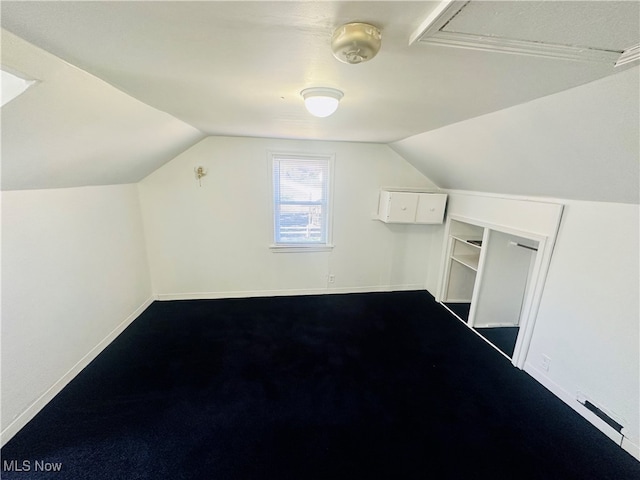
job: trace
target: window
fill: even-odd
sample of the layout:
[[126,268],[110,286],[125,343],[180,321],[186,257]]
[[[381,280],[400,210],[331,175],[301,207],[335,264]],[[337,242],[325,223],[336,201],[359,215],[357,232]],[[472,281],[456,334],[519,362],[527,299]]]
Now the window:
[[273,202],[274,248],[290,247],[296,249],[305,250],[330,248],[330,181],[332,156],[292,155],[272,154],[273,176]]

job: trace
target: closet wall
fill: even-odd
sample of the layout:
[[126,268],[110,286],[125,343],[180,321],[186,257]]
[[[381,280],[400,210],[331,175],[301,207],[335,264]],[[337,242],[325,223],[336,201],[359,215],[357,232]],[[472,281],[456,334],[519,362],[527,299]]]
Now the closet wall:
[[482,283],[479,289],[478,300],[475,311],[474,327],[518,326],[528,283],[533,273],[533,262],[536,252],[519,245],[533,246],[538,247],[538,242],[495,230],[490,232],[489,239],[485,248],[486,252],[484,264]]

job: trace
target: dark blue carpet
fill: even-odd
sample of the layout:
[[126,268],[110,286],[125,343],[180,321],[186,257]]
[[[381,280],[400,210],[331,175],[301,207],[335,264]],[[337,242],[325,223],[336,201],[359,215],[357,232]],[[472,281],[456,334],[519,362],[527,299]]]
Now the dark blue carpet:
[[476,331],[482,336],[488,340],[501,351],[511,358],[513,354],[519,331],[519,327],[494,327],[490,328],[475,328]]
[[[383,293],[154,303],[34,419],[2,449],[3,479],[324,479],[639,479],[640,464],[459,322],[425,292]],[[35,472],[35,462],[61,462],[61,472]],[[10,472],[5,468],[11,460],[28,461],[29,472]]]

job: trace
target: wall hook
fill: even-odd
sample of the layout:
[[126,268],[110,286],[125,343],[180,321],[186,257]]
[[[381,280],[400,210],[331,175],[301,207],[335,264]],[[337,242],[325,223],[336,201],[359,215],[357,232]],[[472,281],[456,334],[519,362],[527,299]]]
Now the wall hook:
[[207,175],[207,171],[203,166],[199,166],[194,168],[195,175],[199,185],[201,188],[201,180],[203,176]]

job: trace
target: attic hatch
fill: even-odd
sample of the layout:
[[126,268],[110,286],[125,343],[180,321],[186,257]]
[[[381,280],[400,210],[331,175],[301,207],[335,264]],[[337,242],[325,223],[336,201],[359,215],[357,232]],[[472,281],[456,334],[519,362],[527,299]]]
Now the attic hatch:
[[1,76],[0,79],[1,88],[0,99],[0,105],[2,107],[26,91],[31,86],[35,83],[35,80],[28,80],[9,72],[2,68],[0,71]]
[[526,55],[567,60],[609,63],[613,66],[623,55],[636,50],[640,28],[640,5],[635,2],[480,2],[442,0],[411,35],[409,45],[416,43],[512,54]]

